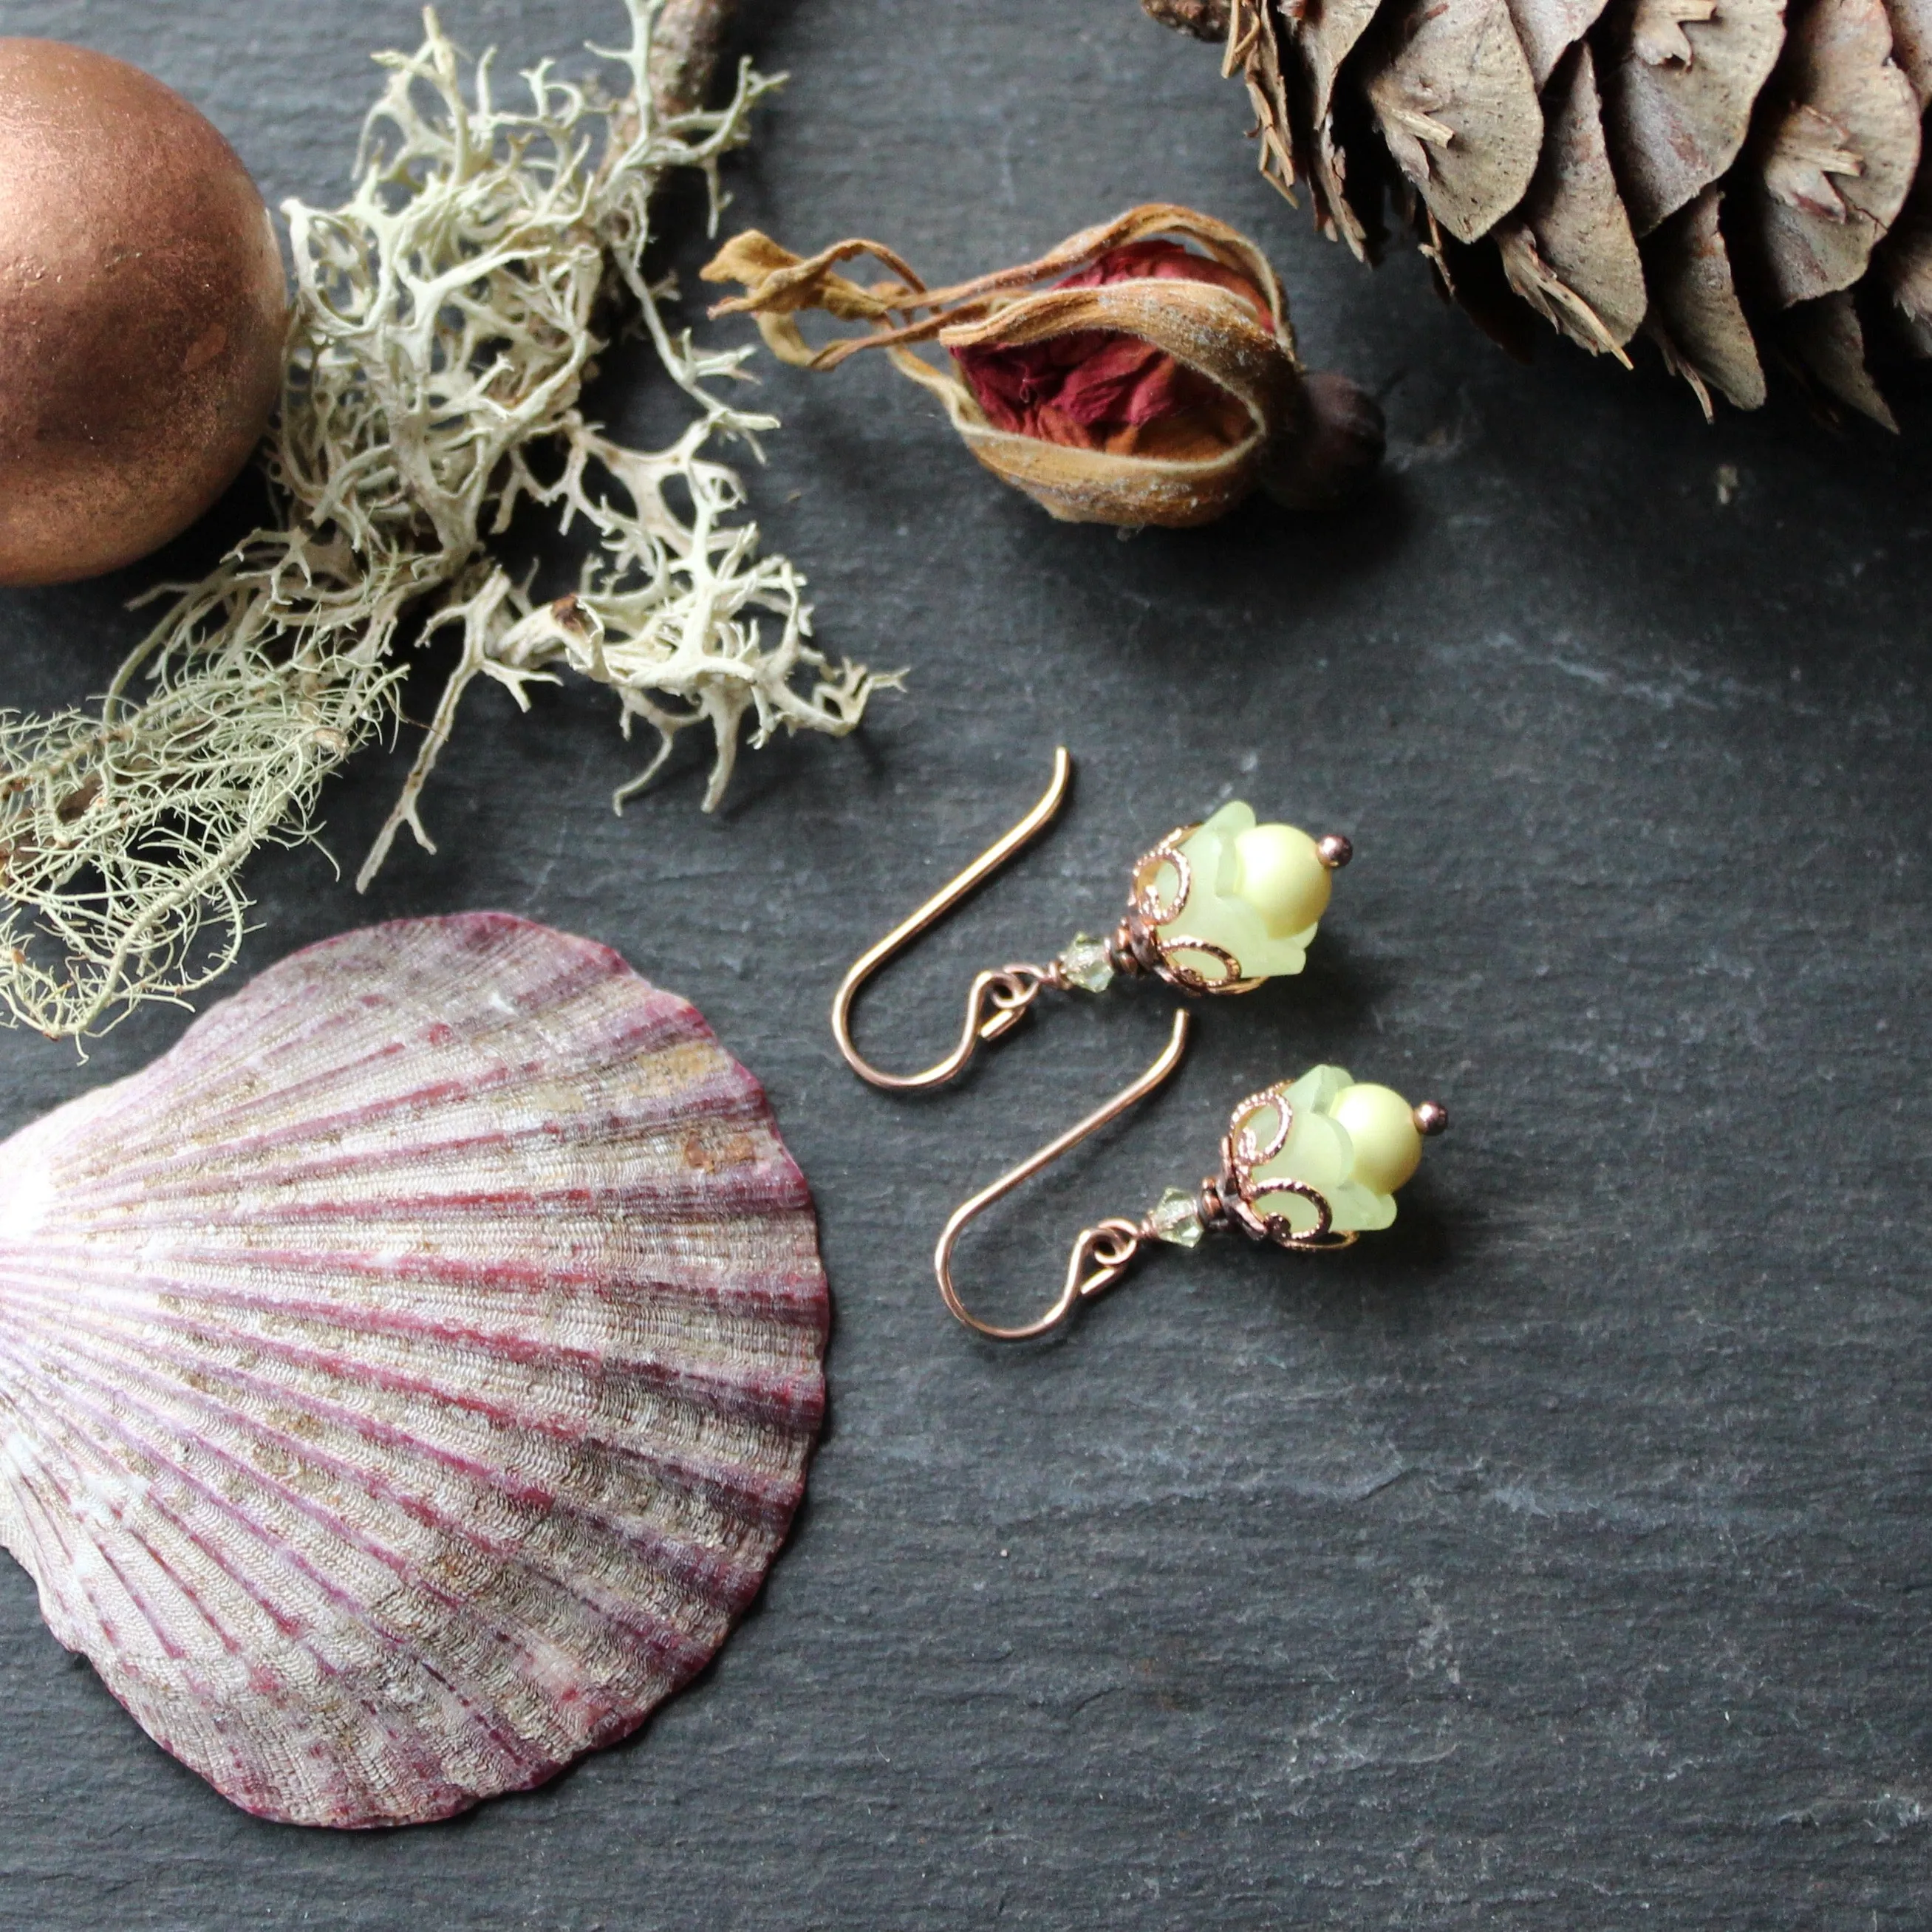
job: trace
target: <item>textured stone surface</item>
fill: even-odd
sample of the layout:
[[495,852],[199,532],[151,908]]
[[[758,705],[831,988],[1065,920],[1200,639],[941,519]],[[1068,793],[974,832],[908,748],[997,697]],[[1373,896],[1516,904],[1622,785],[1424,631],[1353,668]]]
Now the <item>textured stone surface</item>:
[[[374,916],[502,905],[618,946],[649,976],[690,997],[769,1085],[789,1144],[814,1181],[837,1311],[832,1424],[798,1532],[718,1666],[628,1746],[448,1828],[339,1839],[251,1823],[162,1756],[52,1641],[17,1571],[0,1574],[0,1924],[94,1928],[1741,1926],[1914,1929],[1924,1922],[1931,1753],[1924,587],[1932,528],[1923,400],[1905,440],[1840,440],[1787,408],[1705,429],[1682,390],[1556,350],[1524,370],[1429,293],[1418,264],[1368,274],[1322,244],[1252,173],[1213,55],[1106,0],[1046,8],[873,0],[760,4],[758,42],[794,82],[734,182],[734,216],[800,247],[870,231],[937,277],[1022,258],[1090,219],[1169,196],[1250,226],[1286,271],[1310,356],[1385,394],[1391,473],[1350,515],[1291,524],[1256,509],[1214,531],[1130,542],[1053,524],[982,476],[931,406],[882,368],[766,380],[787,422],[753,482],[774,538],[814,578],[825,639],[912,669],[862,741],[780,746],[747,760],[727,811],[711,821],[694,750],[621,821],[604,794],[631,767],[592,694],[541,695],[529,721],[477,694],[428,800],[442,856],[401,852],[359,901],[314,853],[268,856],[248,966]],[[1165,1006],[1143,988],[1060,1000],[961,1092],[896,1102],[844,1072],[824,1023],[852,955],[1034,796],[1064,737],[1082,759],[1067,821],[1020,869],[891,976],[861,1013],[882,1059],[930,1058],[972,968],[1105,929],[1134,854],[1184,815],[1245,796],[1267,815],[1356,842],[1304,980],[1203,1012],[1198,1048],[1171,1090],[967,1244],[963,1276],[994,1310],[1030,1309],[1084,1218],[1136,1208],[1208,1166],[1228,1108],[1318,1059],[1448,1102],[1456,1116],[1406,1194],[1402,1220],[1321,1266],[1223,1243],[1157,1255],[1059,1345],[996,1353],[943,1316],[926,1256],[952,1204],[1152,1059]],[[334,194],[373,84],[366,52],[414,32],[407,4],[4,0],[4,30],[65,34],[146,64],[208,112],[272,200]],[[9,702],[96,690],[139,622],[117,607],[147,579],[0,598]],[[0,1058],[0,1128],[141,1062],[183,1021],[151,1014],[97,1048],[9,1039]],[[466,44],[528,56],[609,33],[592,0],[448,0]],[[373,757],[328,797],[331,841],[352,862],[380,820],[400,767]],[[604,406],[640,432],[665,418],[649,386],[613,376]]]

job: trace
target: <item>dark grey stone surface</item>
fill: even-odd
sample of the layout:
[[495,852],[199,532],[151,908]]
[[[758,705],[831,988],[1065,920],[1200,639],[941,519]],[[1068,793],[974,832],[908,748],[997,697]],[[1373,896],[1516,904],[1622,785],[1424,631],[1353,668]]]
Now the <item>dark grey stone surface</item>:
[[[473,698],[428,809],[444,850],[402,850],[366,901],[311,852],[267,856],[251,868],[263,926],[247,966],[376,916],[500,905],[617,945],[647,974],[697,998],[724,1040],[768,1082],[790,1144],[813,1180],[837,1306],[831,1424],[806,1508],[763,1598],[717,1664],[627,1747],[450,1826],[356,1839],[264,1826],[234,1812],[134,1727],[45,1631],[21,1573],[0,1574],[0,1924],[9,1928],[1920,1927],[1932,1916],[1926,603],[1930,410],[1909,392],[1901,442],[1816,428],[1795,406],[1708,429],[1653,365],[1635,376],[1553,347],[1519,368],[1431,296],[1418,263],[1369,274],[1310,234],[1252,173],[1238,99],[1129,0],[764,0],[752,23],[765,62],[794,78],[734,170],[734,218],[804,246],[866,231],[896,244],[936,278],[1016,260],[1138,198],[1172,198],[1234,220],[1266,240],[1286,272],[1311,359],[1346,369],[1386,395],[1394,447],[1372,500],[1326,522],[1256,510],[1212,532],[1130,541],[1054,524],[979,472],[932,407],[882,368],[824,377],[767,368],[784,428],[753,479],[772,542],[814,578],[824,637],[836,649],[910,669],[860,739],[748,757],[727,810],[700,818],[695,756],[620,821],[604,805],[632,756],[586,692]],[[913,1105],[863,1090],[838,1064],[824,1020],[843,964],[891,920],[1010,820],[1065,739],[1082,761],[1064,828],[880,990],[866,1036],[883,1056],[930,1048],[953,1024],[961,982],[976,963],[1038,954],[1112,916],[1131,856],[1166,825],[1232,794],[1357,842],[1306,975],[1202,1014],[1198,1050],[1171,1090],[1026,1197],[969,1250],[974,1280],[1016,1310],[1045,1292],[1082,1220],[1206,1166],[1226,1108],[1248,1089],[1322,1058],[1448,1102],[1456,1124],[1407,1196],[1392,1234],[1322,1265],[1223,1245],[1149,1264],[1056,1346],[996,1353],[943,1314],[927,1254],[953,1202],[1151,1057],[1163,998],[1061,1004],[960,1092]],[[201,104],[235,141],[272,196],[334,196],[344,182],[374,46],[413,41],[402,0],[0,0],[0,28],[84,40],[147,65]],[[8,702],[44,704],[98,689],[137,622],[119,584],[3,597]],[[77,1067],[70,1050],[10,1037],[0,1046],[0,1126],[142,1063],[178,1033],[181,1016],[137,1018]],[[456,32],[527,58],[614,30],[591,0],[448,0]],[[401,774],[366,758],[327,802],[331,844],[354,866]],[[620,370],[601,400],[641,434],[657,404],[644,378]],[[213,554],[192,538],[169,560],[177,574]]]

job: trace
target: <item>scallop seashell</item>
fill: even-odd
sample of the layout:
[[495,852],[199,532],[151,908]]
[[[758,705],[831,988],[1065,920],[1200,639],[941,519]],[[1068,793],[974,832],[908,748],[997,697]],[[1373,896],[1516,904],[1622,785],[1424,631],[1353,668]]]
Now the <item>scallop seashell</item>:
[[710,1658],[758,1589],[792,1517],[821,1414],[828,1303],[808,1194],[754,1079],[724,1051],[692,1006],[643,980],[608,949],[506,916],[478,914],[382,925],[296,953],[208,1012],[147,1070],[61,1108],[15,1136],[0,1155],[0,1538],[38,1581],[44,1616],[157,1741],[248,1811],[280,1820],[350,1828],[429,1820],[548,1778],[579,1754],[620,1738]]

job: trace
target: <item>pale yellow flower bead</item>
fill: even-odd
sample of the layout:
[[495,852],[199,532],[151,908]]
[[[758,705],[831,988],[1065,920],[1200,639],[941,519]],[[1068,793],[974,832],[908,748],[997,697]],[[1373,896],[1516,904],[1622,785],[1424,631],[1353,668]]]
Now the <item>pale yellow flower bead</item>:
[[[1224,806],[1187,837],[1178,848],[1188,860],[1192,876],[1189,894],[1173,917],[1156,928],[1161,939],[1192,938],[1222,948],[1238,962],[1242,976],[1256,978],[1298,974],[1305,964],[1306,950],[1328,904],[1332,880],[1315,840],[1298,828],[1278,824],[1258,825],[1251,807],[1237,800]],[[1223,970],[1208,955],[1190,958],[1183,949],[1180,962],[1217,979]],[[1172,883],[1172,872],[1163,873],[1163,884]]]
[[[1304,1197],[1285,1192],[1268,1194],[1266,1184],[1270,1180],[1292,1179],[1318,1190],[1330,1204],[1332,1231],[1338,1233],[1385,1228],[1396,1216],[1393,1194],[1413,1174],[1420,1160],[1422,1138],[1408,1102],[1385,1086],[1354,1083],[1345,1069],[1321,1065],[1290,1086],[1286,1096],[1294,1118],[1287,1141],[1279,1154],[1254,1168],[1258,1211],[1282,1216],[1298,1234],[1312,1231],[1318,1222],[1315,1204]],[[1253,1122],[1258,1139],[1266,1141],[1272,1121],[1264,1112]]]

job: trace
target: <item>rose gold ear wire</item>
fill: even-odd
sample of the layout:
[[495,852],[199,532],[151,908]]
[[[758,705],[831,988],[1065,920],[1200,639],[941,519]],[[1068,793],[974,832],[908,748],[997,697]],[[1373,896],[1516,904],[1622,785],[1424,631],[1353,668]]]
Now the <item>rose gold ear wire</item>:
[[896,1076],[874,1068],[859,1054],[851,1036],[850,1011],[856,995],[869,979],[913,940],[940,920],[1042,832],[1059,813],[1070,789],[1072,768],[1067,749],[1057,747],[1048,790],[1030,812],[999,840],[859,958],[844,977],[832,1003],[832,1025],[838,1049],[851,1069],[874,1086],[894,1091],[918,1090],[944,1084],[963,1070],[981,1042],[998,1040],[1017,1024],[1043,986],[1060,985],[1058,962],[1046,968],[1018,964],[978,973],[969,988],[964,1024],[957,1046],[946,1058],[916,1075]]
[[952,1252],[963,1228],[977,1215],[1161,1085],[1184,1056],[1190,1016],[1184,1009],[1177,1009],[1168,1042],[1158,1058],[1137,1080],[1047,1145],[967,1201],[949,1217],[935,1249],[934,1264],[940,1289],[947,1308],[961,1322],[985,1337],[999,1341],[1022,1341],[1045,1334],[1063,1322],[1081,1302],[1100,1294],[1123,1274],[1154,1233],[1150,1225],[1114,1216],[1082,1230],[1072,1245],[1061,1295],[1043,1316],[1028,1324],[1008,1328],[990,1324],[970,1312],[961,1300],[952,1274]]

